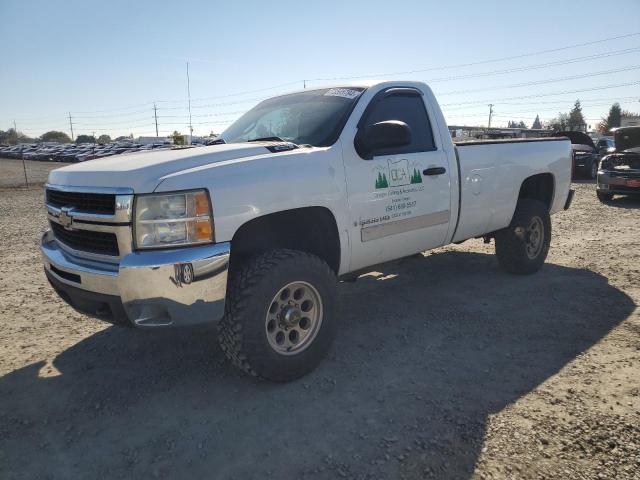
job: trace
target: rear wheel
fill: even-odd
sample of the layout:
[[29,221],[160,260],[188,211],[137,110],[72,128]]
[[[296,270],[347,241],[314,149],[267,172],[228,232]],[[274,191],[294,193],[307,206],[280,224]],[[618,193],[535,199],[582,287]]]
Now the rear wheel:
[[596,192],[598,200],[603,203],[610,201],[613,199],[613,194],[604,192],[596,191],[598,192]]
[[521,199],[518,203],[510,226],[498,232],[495,237],[495,245],[497,258],[501,268],[508,272],[518,274],[532,274],[541,268],[548,254],[551,236],[551,223],[549,213],[545,204],[537,200]]
[[597,161],[594,160],[591,165],[589,174],[589,178],[593,180],[594,179],[596,179],[598,170],[598,166]]
[[225,317],[219,323],[219,341],[222,349],[231,362],[244,371],[274,381],[290,381],[303,375],[315,368],[325,355],[335,334],[337,295],[337,281],[335,275],[324,261],[317,257],[303,252],[282,249],[265,253],[248,261],[230,275]]

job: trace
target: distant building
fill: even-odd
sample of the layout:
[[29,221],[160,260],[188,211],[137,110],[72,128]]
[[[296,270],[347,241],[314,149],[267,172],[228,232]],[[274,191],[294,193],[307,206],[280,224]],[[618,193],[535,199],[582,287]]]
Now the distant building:
[[640,126],[640,116],[622,116],[620,120],[620,127]]

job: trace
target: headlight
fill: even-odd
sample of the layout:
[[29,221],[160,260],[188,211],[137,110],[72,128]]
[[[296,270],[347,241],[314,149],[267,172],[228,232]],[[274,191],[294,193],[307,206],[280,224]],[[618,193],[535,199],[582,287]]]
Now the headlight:
[[169,193],[137,196],[135,203],[135,246],[139,249],[194,245],[213,241],[213,229],[208,192],[204,190]]

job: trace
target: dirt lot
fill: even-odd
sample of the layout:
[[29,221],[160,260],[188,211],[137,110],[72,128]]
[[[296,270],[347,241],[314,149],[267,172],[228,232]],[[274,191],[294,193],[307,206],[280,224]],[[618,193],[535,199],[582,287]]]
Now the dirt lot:
[[[25,186],[27,182],[31,185],[34,184],[42,184],[46,182],[49,172],[54,169],[67,165],[66,163],[37,161],[25,161],[12,159],[0,158],[0,187],[10,187]],[[26,172],[26,182],[25,179],[25,170]]]
[[573,208],[553,218],[554,235],[548,264],[535,276],[517,277],[499,272],[492,246],[472,241],[394,263],[351,284],[340,285],[342,328],[328,357],[314,373],[292,384],[271,384],[241,375],[226,363],[211,331],[140,331],[111,327],[72,311],[54,295],[42,272],[37,249],[38,238],[46,225],[40,188],[0,190],[1,263],[0,302],[0,478],[296,478],[324,479],[345,478],[502,478],[623,479],[640,478],[640,214],[640,201],[620,198],[605,207],[596,201],[593,184],[578,184]]

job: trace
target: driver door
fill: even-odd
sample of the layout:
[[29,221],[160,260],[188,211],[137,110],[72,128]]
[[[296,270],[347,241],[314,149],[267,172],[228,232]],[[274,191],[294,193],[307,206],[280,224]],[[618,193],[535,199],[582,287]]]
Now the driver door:
[[351,256],[351,271],[443,245],[449,228],[450,218],[450,175],[455,172],[449,165],[447,156],[434,136],[426,105],[421,92],[412,88],[393,88],[377,93],[366,108],[358,124],[358,136],[373,124],[390,120],[404,122],[411,130],[411,143],[398,147],[382,148],[373,152],[368,160],[363,159],[351,145],[344,145],[344,159],[347,178],[350,222]]

